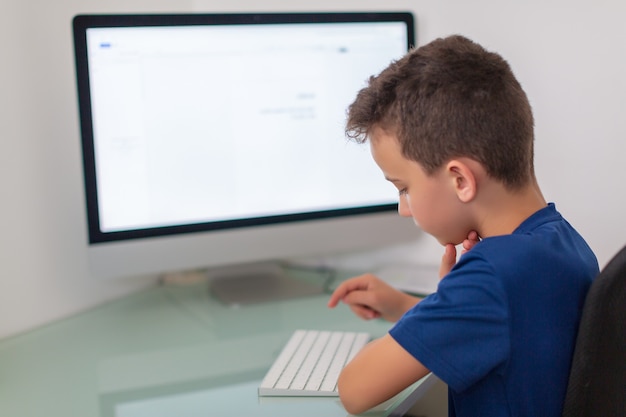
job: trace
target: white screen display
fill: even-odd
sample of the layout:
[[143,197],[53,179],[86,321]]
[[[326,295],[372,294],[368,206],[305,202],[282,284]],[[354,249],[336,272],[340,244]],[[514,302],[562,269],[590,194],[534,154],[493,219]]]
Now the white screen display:
[[359,146],[346,140],[344,132],[346,109],[371,75],[379,72],[407,51],[407,28],[402,22],[373,22],[369,23],[281,24],[214,26],[172,26],[91,28],[87,30],[87,44],[97,192],[100,229],[107,232],[301,213],[395,203],[398,197],[373,162],[367,146]]

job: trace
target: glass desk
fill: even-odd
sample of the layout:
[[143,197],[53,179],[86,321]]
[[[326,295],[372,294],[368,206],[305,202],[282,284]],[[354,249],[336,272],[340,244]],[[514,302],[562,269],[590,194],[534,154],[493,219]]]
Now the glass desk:
[[[337,398],[260,398],[256,388],[294,329],[346,330],[366,331],[377,337],[385,334],[391,324],[383,321],[365,322],[355,317],[344,304],[331,311],[326,306],[327,294],[235,308],[226,306],[213,299],[205,284],[182,286],[159,286],[27,333],[0,341],[0,416],[88,417],[229,416],[347,416]],[[374,416],[392,416],[412,390],[407,390],[384,408],[366,414]]]

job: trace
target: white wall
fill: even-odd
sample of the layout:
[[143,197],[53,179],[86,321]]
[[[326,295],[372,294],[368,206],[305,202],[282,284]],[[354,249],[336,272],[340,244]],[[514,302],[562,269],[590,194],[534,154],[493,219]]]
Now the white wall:
[[[246,0],[117,0],[97,1],[71,0],[48,1],[4,0],[0,5],[1,66],[0,118],[0,266],[0,339],[78,312],[155,282],[152,276],[117,282],[98,282],[90,276],[85,259],[86,236],[71,35],[71,17],[78,13],[113,12],[195,12],[226,11],[410,9],[417,14],[419,44],[453,33],[463,34],[502,54],[510,63],[533,103],[536,121],[536,160],[538,177],[545,194],[586,237],[603,265],[626,241],[626,197],[620,184],[623,156],[626,152],[626,79],[626,26],[620,21],[626,8],[621,1],[531,0],[432,0],[424,1],[318,0],[314,1]],[[416,244],[423,254],[439,253],[432,239],[422,239]]]

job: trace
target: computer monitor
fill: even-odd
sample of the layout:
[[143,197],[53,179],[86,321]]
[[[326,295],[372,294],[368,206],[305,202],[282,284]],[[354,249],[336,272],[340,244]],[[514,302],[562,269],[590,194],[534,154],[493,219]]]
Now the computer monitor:
[[367,79],[407,52],[414,43],[414,21],[411,13],[280,13],[246,14],[111,15],[78,15],[73,21],[78,100],[81,129],[88,232],[88,256],[95,277],[121,277],[250,263],[259,261],[350,252],[405,241],[417,235],[412,223],[397,216],[397,195],[370,158],[368,147],[350,143],[344,136],[345,111]]

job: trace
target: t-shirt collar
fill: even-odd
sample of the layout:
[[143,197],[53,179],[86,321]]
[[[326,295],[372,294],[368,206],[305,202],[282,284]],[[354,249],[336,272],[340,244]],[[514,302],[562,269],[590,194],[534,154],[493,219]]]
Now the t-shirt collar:
[[513,232],[513,234],[525,233],[535,229],[543,224],[557,220],[561,219],[561,215],[556,209],[555,204],[550,202],[547,206],[539,210],[533,214],[521,223]]

